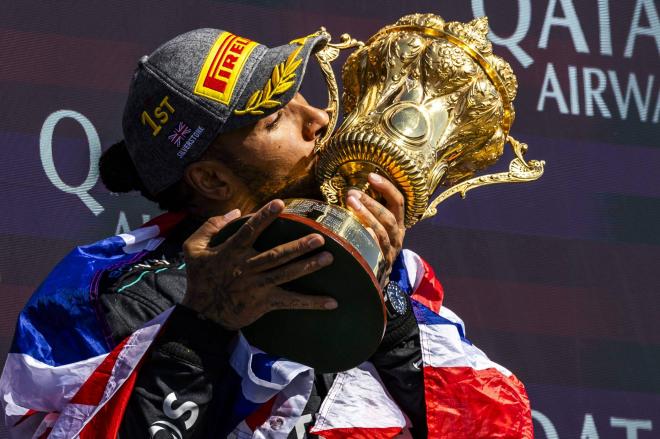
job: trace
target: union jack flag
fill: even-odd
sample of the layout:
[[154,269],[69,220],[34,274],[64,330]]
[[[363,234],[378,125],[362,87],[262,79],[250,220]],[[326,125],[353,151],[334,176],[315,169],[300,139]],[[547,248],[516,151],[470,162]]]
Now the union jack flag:
[[[0,407],[11,438],[88,439],[111,439],[116,438],[144,357],[169,316],[170,308],[118,344],[106,339],[93,299],[102,272],[140,261],[160,245],[184,215],[177,213],[167,213],[154,219],[139,229],[76,248],[59,263],[34,294],[19,317],[13,342],[0,379]],[[420,338],[428,437],[448,439],[533,439],[530,404],[523,384],[507,369],[493,362],[467,339],[463,321],[443,304],[444,292],[431,267],[413,252],[404,249],[393,268],[391,277],[411,298]],[[230,438],[284,438],[293,430],[300,434],[298,423],[311,393],[315,371],[306,366],[266,354],[253,347],[239,334],[223,379],[229,389],[236,389],[234,408],[223,416],[221,430],[231,432]],[[366,362],[357,367],[337,374],[328,395],[323,401],[311,432],[327,439],[369,438],[374,439],[410,438],[410,422],[389,394],[373,364]],[[159,431],[149,430],[152,437]]]
[[173,133],[168,136],[169,140],[178,147],[181,147],[180,142],[185,139],[187,135],[192,131],[184,122],[179,122],[178,126],[174,129]]

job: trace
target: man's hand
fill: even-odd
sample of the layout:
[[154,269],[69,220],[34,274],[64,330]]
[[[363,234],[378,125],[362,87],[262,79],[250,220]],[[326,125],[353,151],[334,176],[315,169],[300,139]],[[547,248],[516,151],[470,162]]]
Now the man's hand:
[[305,295],[284,290],[279,285],[318,270],[332,263],[332,256],[328,251],[293,262],[296,258],[322,246],[325,240],[318,234],[311,234],[260,253],[252,248],[255,241],[265,228],[270,225],[284,208],[282,200],[274,200],[259,210],[233,235],[223,243],[213,247],[208,243],[227,223],[240,216],[240,211],[234,210],[225,215],[210,218],[184,242],[183,247],[188,279],[187,291],[182,304],[215,321],[230,330],[236,330],[250,324],[269,311],[283,309],[329,310],[337,307],[336,301],[329,297]]
[[347,204],[353,211],[363,224],[373,235],[379,244],[386,261],[385,271],[380,283],[386,283],[393,264],[402,247],[405,234],[404,218],[405,218],[404,198],[397,188],[388,180],[372,172],[367,178],[372,188],[382,196],[385,206],[364,193],[353,189],[348,192]]

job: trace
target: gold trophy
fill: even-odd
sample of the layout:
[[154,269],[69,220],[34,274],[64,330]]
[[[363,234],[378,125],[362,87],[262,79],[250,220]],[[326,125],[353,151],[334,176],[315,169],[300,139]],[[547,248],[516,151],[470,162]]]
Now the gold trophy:
[[[379,345],[387,322],[379,279],[382,268],[382,257],[377,243],[344,205],[347,190],[355,188],[376,196],[370,189],[367,176],[372,171],[392,181],[405,196],[405,227],[436,214],[438,204],[453,194],[465,195],[468,190],[483,185],[537,180],[543,173],[544,162],[523,159],[528,146],[513,139],[509,133],[515,114],[512,102],[516,95],[517,81],[509,64],[494,54],[487,38],[488,18],[478,18],[468,23],[448,22],[434,14],[413,14],[381,29],[364,44],[344,34],[338,44],[329,44],[316,54],[328,84],[330,122],[327,132],[318,142],[317,178],[327,202],[304,199],[286,200],[286,210],[256,244],[263,249],[314,232],[325,235],[326,247],[335,257],[333,265],[286,285],[292,290],[336,297],[340,306],[336,311],[277,311],[267,314],[243,331],[250,342],[265,351],[310,365],[320,372],[346,370],[368,359]],[[338,90],[330,62],[338,57],[340,49],[358,47],[348,58],[342,69],[344,122],[334,133],[338,117]],[[514,157],[507,172],[476,176],[477,172],[495,163],[502,154],[506,143],[512,146]],[[433,194],[441,184],[449,188],[431,201]]]

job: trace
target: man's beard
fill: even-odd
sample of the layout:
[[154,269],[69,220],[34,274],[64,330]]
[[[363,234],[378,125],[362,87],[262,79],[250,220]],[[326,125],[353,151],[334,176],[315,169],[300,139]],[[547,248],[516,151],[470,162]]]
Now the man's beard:
[[322,201],[323,197],[320,190],[320,186],[315,180],[313,167],[305,166],[305,169],[298,170],[294,170],[288,175],[274,179],[263,171],[247,163],[242,163],[234,171],[244,182],[250,191],[258,206],[264,205],[271,200],[276,199],[299,198],[310,198]]
[[281,199],[294,198],[310,198],[319,200],[323,199],[319,184],[315,181],[314,174],[310,173],[305,175],[289,179],[284,179],[280,185],[280,189],[276,190],[271,193],[264,192],[262,195],[264,196],[266,201],[277,198]]

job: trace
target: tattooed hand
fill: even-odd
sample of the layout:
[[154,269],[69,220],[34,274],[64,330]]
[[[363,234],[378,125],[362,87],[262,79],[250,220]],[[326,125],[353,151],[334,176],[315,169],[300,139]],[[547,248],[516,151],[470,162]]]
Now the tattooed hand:
[[376,201],[365,193],[353,189],[348,191],[347,204],[377,241],[384,256],[386,264],[384,272],[380,280],[383,286],[387,283],[392,266],[403,245],[405,230],[404,222],[405,212],[403,195],[399,191],[390,181],[372,172],[368,178],[371,187],[382,196],[384,205]]
[[252,248],[253,244],[262,231],[283,211],[284,203],[280,200],[274,200],[259,210],[233,235],[223,243],[213,247],[209,244],[212,239],[226,224],[240,216],[240,211],[234,210],[225,215],[210,218],[184,242],[183,247],[188,279],[187,291],[182,304],[215,321],[230,330],[236,330],[250,324],[269,311],[281,309],[331,310],[338,306],[333,298],[300,294],[281,289],[279,285],[320,269],[332,263],[332,255],[328,252],[322,252],[317,255],[292,262],[296,258],[322,246],[325,241],[320,234],[311,234],[260,253]]

